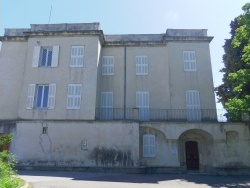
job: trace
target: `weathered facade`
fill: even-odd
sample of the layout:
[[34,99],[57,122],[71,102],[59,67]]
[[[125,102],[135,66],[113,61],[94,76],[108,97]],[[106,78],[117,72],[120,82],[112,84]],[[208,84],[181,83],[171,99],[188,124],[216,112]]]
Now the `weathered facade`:
[[85,23],[83,24],[41,24],[33,25],[28,29],[6,29],[4,36],[0,37],[2,44],[0,60],[0,117],[1,121],[0,133],[14,133],[14,139],[11,145],[11,151],[17,155],[20,166],[67,166],[90,167],[102,166],[115,167],[158,167],[206,171],[211,171],[216,168],[225,167],[250,167],[250,137],[248,127],[243,123],[234,123],[218,122],[214,97],[209,44],[213,37],[209,37],[206,30],[183,30],[169,29],[163,34],[104,35],[98,23]]

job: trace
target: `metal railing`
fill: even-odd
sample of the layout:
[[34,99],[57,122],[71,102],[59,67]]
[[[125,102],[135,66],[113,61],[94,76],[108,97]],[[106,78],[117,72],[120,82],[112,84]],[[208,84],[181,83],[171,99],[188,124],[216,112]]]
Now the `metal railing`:
[[187,121],[194,122],[192,121],[203,122],[207,122],[211,121],[216,122],[226,122],[227,120],[226,116],[224,116],[226,112],[225,110],[211,109],[150,109],[129,108],[125,109],[121,108],[97,108],[96,111],[96,120],[128,120],[151,121],[176,121],[183,122]]

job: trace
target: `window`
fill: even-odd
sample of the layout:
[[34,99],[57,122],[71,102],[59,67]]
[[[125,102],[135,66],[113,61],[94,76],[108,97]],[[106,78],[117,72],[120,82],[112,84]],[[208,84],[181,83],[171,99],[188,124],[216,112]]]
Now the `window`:
[[84,57],[84,46],[72,46],[71,49],[71,58],[70,67],[83,67]]
[[195,51],[183,51],[184,68],[184,71],[195,71],[197,70],[196,63],[196,56]]
[[112,56],[103,56],[102,59],[102,75],[114,75],[114,57]]
[[47,47],[35,46],[34,50],[33,57],[32,67],[57,67],[58,65],[58,64],[59,46],[49,46]]
[[70,84],[68,85],[67,102],[67,109],[80,109],[81,105],[81,101],[82,89],[82,85],[80,84]]
[[143,135],[143,157],[155,157],[155,136],[151,134],[145,134],[147,135]]
[[136,75],[148,75],[148,63],[147,56],[136,56]]
[[47,108],[48,104],[48,98],[49,90],[49,86],[47,85],[41,85],[43,86],[39,85],[41,86],[37,86],[36,102],[36,108]]
[[113,119],[113,92],[101,92],[101,103],[100,108],[101,106],[100,112],[100,116],[102,120],[109,120]]
[[55,103],[56,85],[54,84],[44,85],[40,85],[30,84],[28,88],[27,104],[26,105],[27,109],[40,108],[47,108],[52,109],[55,107]]
[[149,120],[149,92],[143,91],[140,91],[136,92],[136,107],[139,108],[139,116],[140,120],[145,121]]
[[199,91],[193,90],[188,90],[190,91],[186,91],[186,99],[187,115],[187,120],[190,121],[199,121],[201,120],[201,116],[200,103]]

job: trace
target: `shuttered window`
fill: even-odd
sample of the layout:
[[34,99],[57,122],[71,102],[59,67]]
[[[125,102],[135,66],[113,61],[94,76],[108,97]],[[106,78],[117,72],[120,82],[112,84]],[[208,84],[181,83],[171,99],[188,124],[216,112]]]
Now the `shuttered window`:
[[70,84],[68,85],[67,102],[67,109],[79,109],[81,108],[81,104],[82,88],[82,84]]
[[136,92],[136,107],[139,108],[139,119],[143,121],[145,121],[149,120],[149,92],[145,91],[140,91]]
[[34,100],[36,88],[36,85],[34,84],[29,84],[28,91],[27,101],[26,106],[27,109],[33,109],[34,105]]
[[36,46],[34,47],[33,58],[32,67],[56,67],[58,66],[59,54],[59,46],[52,46],[44,47]]
[[197,70],[196,63],[196,56],[195,51],[183,51],[183,55],[184,67],[184,71],[195,71]]
[[135,59],[136,63],[136,75],[148,75],[148,60],[147,56],[136,56],[136,61]]
[[48,108],[50,109],[54,109],[55,107],[55,102],[56,88],[56,84],[49,84],[49,88],[48,103]]
[[190,91],[186,91],[186,99],[187,115],[187,120],[192,121],[200,121],[201,119],[200,101],[199,91],[195,90],[188,90]]
[[84,46],[72,46],[71,49],[71,58],[70,67],[83,67],[84,59]]
[[112,56],[103,56],[102,59],[102,75],[114,75],[114,57]]
[[45,108],[54,109],[55,105],[56,86],[56,84],[42,85],[40,85],[30,84],[28,88],[28,93],[26,107],[27,109],[40,108]]
[[103,120],[112,120],[113,118],[113,92],[101,92],[101,101],[100,108],[101,106],[100,111],[100,118]]
[[156,154],[155,149],[155,136],[151,134],[145,134],[147,135],[143,135],[143,157],[154,157],[156,156],[155,152]]

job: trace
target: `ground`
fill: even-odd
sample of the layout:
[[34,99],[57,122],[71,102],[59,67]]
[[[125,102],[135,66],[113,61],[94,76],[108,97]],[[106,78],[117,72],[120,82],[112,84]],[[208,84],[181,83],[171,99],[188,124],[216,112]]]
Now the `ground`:
[[24,179],[30,183],[33,188],[46,188],[50,187],[57,188],[119,188],[152,188],[171,187],[176,188],[180,187],[191,188],[199,188],[218,187],[223,188],[228,187],[230,188],[243,187],[245,188],[250,187],[250,176],[219,176],[200,174],[189,173],[185,174],[135,174],[101,173],[70,172],[62,172],[54,171],[50,172],[46,171],[19,171],[20,177]]

